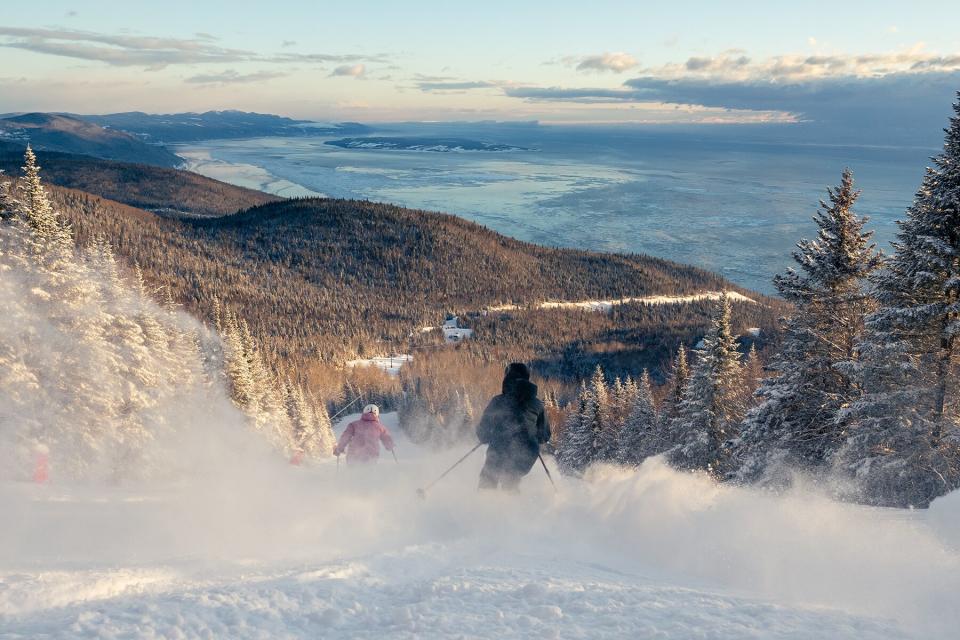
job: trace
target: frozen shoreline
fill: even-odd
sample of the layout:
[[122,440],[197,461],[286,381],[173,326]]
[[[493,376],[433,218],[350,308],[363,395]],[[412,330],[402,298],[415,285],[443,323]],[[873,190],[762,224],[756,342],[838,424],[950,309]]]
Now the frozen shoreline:
[[276,176],[261,167],[252,164],[234,163],[214,158],[210,149],[201,145],[184,145],[173,147],[176,154],[185,160],[185,169],[192,172],[227,183],[257,190],[283,197],[326,197],[326,194],[311,190],[304,186]]

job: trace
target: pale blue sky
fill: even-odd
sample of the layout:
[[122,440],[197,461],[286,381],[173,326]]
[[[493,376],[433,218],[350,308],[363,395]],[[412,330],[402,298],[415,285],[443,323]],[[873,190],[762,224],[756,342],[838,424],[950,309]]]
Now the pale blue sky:
[[71,2],[49,1],[12,3],[0,18],[0,112],[28,110],[106,112],[136,109],[154,112],[232,108],[276,112],[300,117],[375,121],[417,119],[538,119],[546,121],[716,122],[773,121],[827,117],[816,104],[865,86],[865,97],[886,100],[887,93],[939,101],[960,73],[960,3],[950,2],[528,2],[269,2]]

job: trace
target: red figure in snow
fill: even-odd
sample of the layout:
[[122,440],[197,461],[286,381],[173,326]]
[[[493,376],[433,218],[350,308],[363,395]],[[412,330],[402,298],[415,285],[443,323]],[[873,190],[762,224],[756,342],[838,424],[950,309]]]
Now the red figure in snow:
[[347,463],[372,463],[378,460],[380,453],[380,443],[391,452],[394,448],[394,442],[388,430],[379,420],[379,408],[372,404],[364,407],[361,419],[350,423],[342,434],[339,442],[334,451],[334,455],[338,456],[346,452]]
[[38,484],[43,484],[48,482],[49,478],[49,450],[46,446],[41,444],[36,446],[35,451],[35,461],[33,477],[33,481]]

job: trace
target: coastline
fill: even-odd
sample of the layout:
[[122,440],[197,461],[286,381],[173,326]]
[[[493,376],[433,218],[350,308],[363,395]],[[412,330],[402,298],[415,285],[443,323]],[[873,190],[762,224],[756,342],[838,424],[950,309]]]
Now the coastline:
[[300,184],[278,177],[262,167],[251,164],[229,162],[213,157],[210,147],[200,144],[178,145],[171,147],[178,156],[184,159],[183,169],[211,178],[234,185],[244,187],[287,198],[304,197],[328,197],[327,194],[312,190]]

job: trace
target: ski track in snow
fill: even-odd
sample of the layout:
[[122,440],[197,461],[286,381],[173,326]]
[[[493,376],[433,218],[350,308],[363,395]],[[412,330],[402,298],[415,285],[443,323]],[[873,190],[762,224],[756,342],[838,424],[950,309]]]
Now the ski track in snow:
[[389,356],[381,356],[364,359],[356,359],[347,362],[345,366],[349,368],[360,367],[376,367],[392,377],[398,376],[402,367],[407,364],[413,361],[413,356],[408,354],[400,354]]
[[950,637],[960,622],[953,600],[959,588],[960,497],[950,496],[926,515],[841,505],[809,493],[778,497],[714,484],[706,479],[673,472],[654,459],[637,473],[602,468],[591,483],[563,479],[557,497],[535,467],[520,496],[477,494],[474,488],[483,454],[475,454],[420,502],[413,492],[461,456],[459,450],[431,454],[398,437],[399,466],[389,458],[365,472],[328,463],[296,468],[243,446],[223,445],[222,460],[213,452],[194,482],[138,487],[0,485],[0,507],[11,525],[0,528],[0,638],[927,638]]
[[[650,305],[681,304],[706,300],[719,300],[724,292],[716,291],[695,294],[671,296],[669,295],[659,295],[640,297],[631,297],[607,300],[566,301],[547,301],[536,304],[534,308],[541,309],[576,309],[601,312],[610,312],[614,306],[631,303]],[[504,304],[486,308],[490,312],[496,312],[522,310],[530,307],[514,304]],[[756,301],[735,291],[730,291],[726,294],[735,302],[755,303]]]

